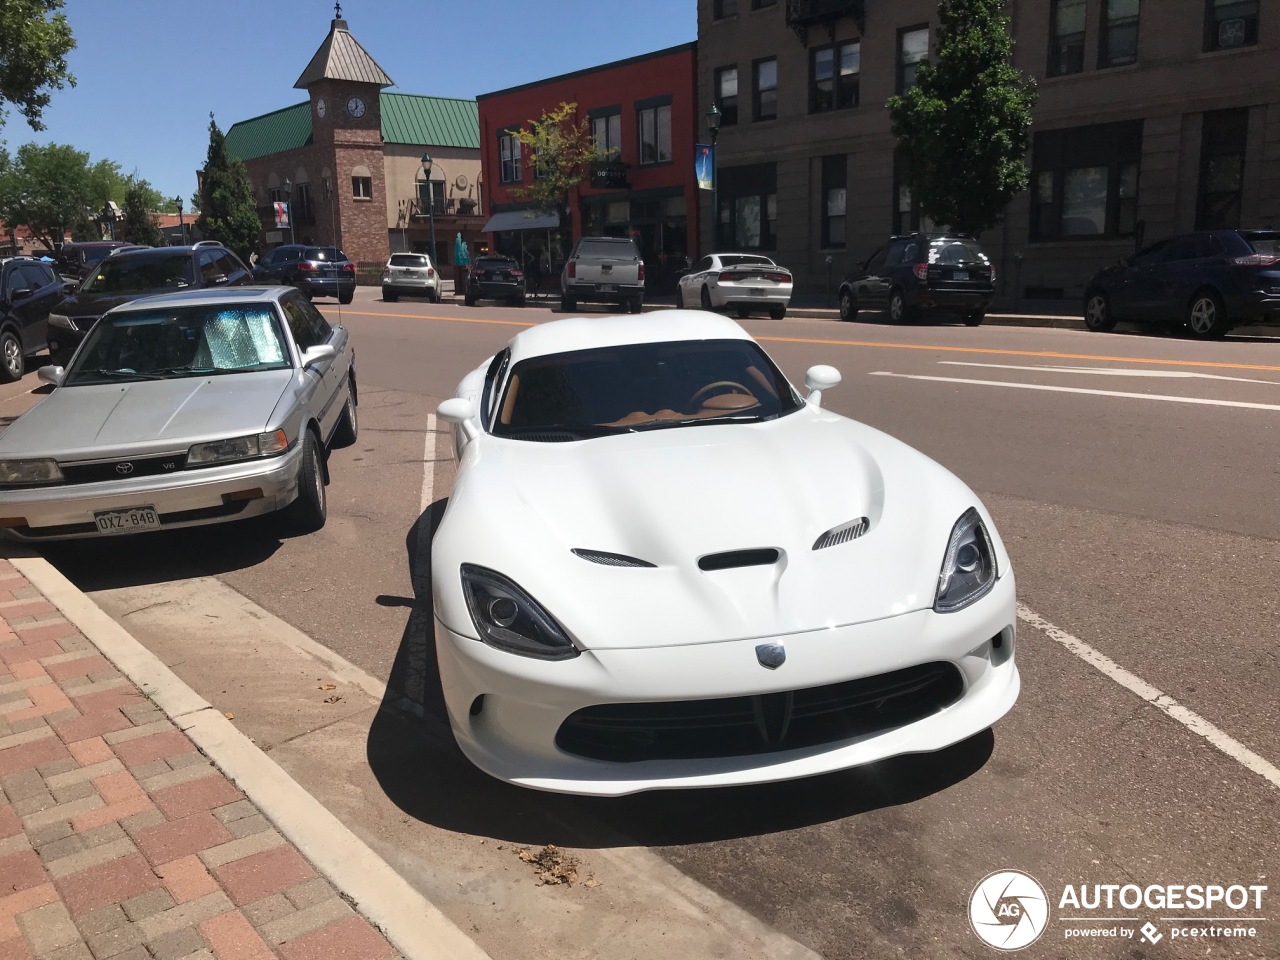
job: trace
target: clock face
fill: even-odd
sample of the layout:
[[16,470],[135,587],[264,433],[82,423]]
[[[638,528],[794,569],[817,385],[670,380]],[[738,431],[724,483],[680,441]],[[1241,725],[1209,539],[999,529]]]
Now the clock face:
[[318,116],[321,118],[325,117],[327,108],[325,99],[321,98],[316,101],[315,108]]
[[351,97],[347,103],[347,107],[348,111],[352,117],[358,118],[364,115],[365,111],[365,105],[363,100],[359,97]]

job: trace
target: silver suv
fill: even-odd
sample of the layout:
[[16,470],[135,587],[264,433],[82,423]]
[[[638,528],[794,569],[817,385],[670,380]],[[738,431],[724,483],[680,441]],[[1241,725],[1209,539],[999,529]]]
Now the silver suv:
[[383,301],[394,302],[401,296],[424,296],[434,303],[439,303],[441,295],[441,279],[428,254],[419,253],[396,253],[391,255],[384,269],[382,280]]

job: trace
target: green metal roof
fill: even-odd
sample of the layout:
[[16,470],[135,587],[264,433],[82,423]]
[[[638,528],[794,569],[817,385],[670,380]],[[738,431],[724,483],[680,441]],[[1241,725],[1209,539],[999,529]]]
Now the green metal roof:
[[[477,101],[408,94],[382,92],[380,96],[382,137],[385,143],[480,149]],[[308,101],[233,124],[226,133],[226,151],[245,161],[306,146],[313,142],[310,102]]]

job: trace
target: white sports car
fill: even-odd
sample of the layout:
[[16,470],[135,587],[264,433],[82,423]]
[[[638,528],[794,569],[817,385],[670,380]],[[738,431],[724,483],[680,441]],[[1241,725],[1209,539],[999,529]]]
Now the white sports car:
[[788,269],[778,266],[768,257],[756,254],[720,253],[703,257],[677,282],[676,308],[699,306],[706,311],[734,309],[739,318],[745,318],[753,312],[767,312],[774,319],[784,318],[793,290],[793,277]]
[[637,317],[566,319],[529,328],[465,378],[438,414],[452,425],[459,461],[456,484],[433,542],[432,567],[437,654],[444,695],[456,741],[474,764],[499,779],[529,787],[582,794],[617,795],[653,789],[759,783],[819,774],[905,753],[936,751],[986,729],[1014,705],[1021,682],[1014,662],[1015,582],[1010,560],[985,508],[964,484],[941,466],[890,436],[822,408],[821,395],[841,379],[831,366],[812,367],[803,399],[754,340],[730,319],[699,311],[671,311]]

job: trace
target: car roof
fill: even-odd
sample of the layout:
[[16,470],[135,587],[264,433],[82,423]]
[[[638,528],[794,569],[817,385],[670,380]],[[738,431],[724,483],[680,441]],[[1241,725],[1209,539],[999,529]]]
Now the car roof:
[[553,321],[529,328],[516,335],[509,344],[513,363],[533,357],[613,346],[688,340],[693,341],[734,339],[753,340],[744,329],[727,317],[704,310],[661,310],[650,314],[571,318]]
[[132,300],[113,309],[111,313],[131,312],[137,310],[150,310],[159,307],[198,306],[225,306],[229,303],[236,302],[260,304],[278,301],[292,292],[293,288],[277,286],[244,286],[197,289],[145,296]]

